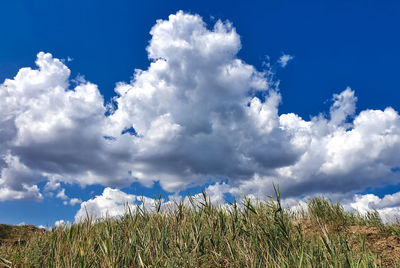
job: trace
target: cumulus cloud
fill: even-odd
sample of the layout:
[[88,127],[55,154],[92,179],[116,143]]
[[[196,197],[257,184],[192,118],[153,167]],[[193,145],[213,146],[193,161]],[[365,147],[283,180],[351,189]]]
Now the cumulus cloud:
[[[0,85],[0,132],[3,134],[0,139],[0,153],[2,157],[0,187],[0,200],[11,199],[40,199],[41,195],[36,189],[36,183],[48,179],[47,190],[57,189],[58,185],[55,181],[74,182],[82,184],[100,183],[105,184],[119,184],[122,177],[118,175],[125,171],[128,177],[127,171],[119,167],[119,159],[127,157],[128,153],[116,148],[103,138],[102,129],[105,123],[103,98],[99,92],[96,85],[86,82],[81,83],[74,88],[70,88],[68,79],[70,71],[60,60],[53,58],[51,54],[40,52],[36,62],[38,69],[22,68],[13,79],[6,79],[4,83]],[[116,180],[110,180],[115,175]],[[115,159],[114,163],[108,159]]]
[[[72,224],[68,221],[65,221],[61,219],[62,220],[58,220],[54,223],[54,227],[57,228],[63,228],[68,227]],[[46,229],[45,227],[42,228]]]
[[69,204],[72,206],[76,206],[74,205],[78,204],[82,203],[82,200],[78,198],[71,198],[69,201]]
[[[267,173],[273,168],[294,163],[299,156],[298,151],[289,144],[289,138],[279,127],[277,109],[281,97],[271,86],[266,74],[245,63],[236,56],[241,46],[239,36],[230,23],[217,22],[212,30],[207,29],[200,16],[179,13],[164,21],[158,21],[151,31],[153,36],[147,49],[151,63],[148,70],[137,70],[131,84],[119,84],[116,89],[118,95],[114,100],[118,107],[109,118],[112,127],[109,135],[115,137],[125,129],[133,127],[139,136],[133,138],[138,151],[131,166],[133,176],[143,183],[148,184],[158,179],[165,190],[174,191],[201,184],[210,179],[227,178],[234,180],[246,179],[256,172]],[[269,97],[265,103],[253,96],[258,91],[263,91]]]
[[275,173],[270,176],[255,175],[252,179],[240,183],[234,192],[257,192],[265,194],[262,185],[269,185],[273,182],[278,182],[282,193],[289,197],[302,194],[323,193],[354,193],[363,189],[368,186],[380,186],[384,184],[396,184],[399,179],[399,174],[393,171],[393,167],[397,166],[400,160],[399,155],[395,152],[400,149],[400,118],[397,112],[391,108],[387,108],[383,111],[379,110],[366,110],[355,116],[353,120],[349,120],[354,114],[355,97],[353,91],[348,88],[340,94],[334,97],[335,102],[331,109],[330,120],[321,115],[313,118],[309,121],[305,121],[295,114],[280,114],[280,124],[283,129],[291,134],[291,143],[296,145],[303,149],[300,159],[294,164],[275,169]]
[[351,208],[357,211],[364,215],[368,212],[375,210],[379,213],[384,222],[393,222],[400,219],[400,192],[397,192],[393,194],[388,194],[381,198],[373,194],[369,194],[361,195],[358,194],[354,196],[353,200],[346,205]]
[[75,216],[75,222],[78,222],[87,218],[87,214],[95,219],[100,218],[112,217],[116,217],[124,215],[129,207],[133,210],[136,208],[134,206],[138,200],[138,196],[134,195],[127,194],[117,189],[113,189],[108,187],[104,189],[102,194],[94,198],[84,202],[82,202],[79,210]]
[[33,185],[31,184],[44,179],[40,173],[30,169],[25,165],[21,163],[18,157],[12,156],[10,154],[6,154],[3,159],[6,165],[5,167],[1,169],[0,188],[0,201],[9,200],[19,200],[23,199],[32,200],[42,200],[43,198],[37,185]]
[[[147,48],[150,63],[148,69],[135,71],[132,81],[128,83],[118,83],[115,89],[116,95],[110,104],[106,104],[96,85],[80,78],[71,83],[70,71],[64,63],[47,53],[39,53],[36,61],[37,69],[22,68],[13,79],[7,79],[0,86],[0,200],[30,199],[39,200],[43,198],[37,184],[46,180],[45,191],[60,191],[61,183],[76,183],[81,185],[100,184],[104,186],[121,187],[137,182],[150,187],[157,180],[165,191],[176,192],[194,186],[215,182],[215,200],[220,199],[226,192],[234,195],[249,194],[264,196],[272,193],[272,182],[279,184],[282,194],[290,198],[302,195],[337,193],[349,197],[369,186],[398,183],[400,174],[393,169],[400,166],[400,118],[398,112],[389,107],[383,110],[366,110],[356,113],[356,93],[349,88],[334,96],[328,115],[320,114],[307,121],[294,113],[280,114],[278,108],[282,98],[276,83],[271,79],[270,70],[259,70],[238,58],[237,54],[241,47],[240,37],[231,23],[218,21],[210,29],[199,16],[180,12],[158,21],[150,31],[152,37]],[[89,208],[97,215],[103,215],[104,209],[113,207],[112,213],[122,213],[125,201],[135,201],[135,196],[118,193],[118,199],[114,195],[116,190],[107,187],[103,195],[82,203],[78,218],[83,215],[84,207]],[[293,57],[284,54],[279,61],[283,67]],[[79,200],[65,199],[68,204],[77,204]],[[228,183],[219,184],[222,179]]]
[[[182,196],[177,194],[168,196],[168,201],[163,199],[157,200],[144,196],[139,196],[131,194],[128,194],[118,189],[113,189],[109,187],[104,189],[102,194],[81,203],[80,209],[78,211],[75,216],[75,223],[87,219],[88,214],[93,219],[103,219],[107,217],[113,218],[122,216],[130,212],[135,212],[138,206],[142,209],[144,209],[149,212],[154,212],[158,204],[160,208],[171,209],[176,208],[176,204],[183,203],[188,206],[192,205],[188,196]],[[226,205],[224,194],[228,192],[230,186],[225,183],[217,183],[209,186],[204,191],[208,201],[217,206]],[[204,200],[203,193],[199,193],[192,196],[192,203],[200,205]]]

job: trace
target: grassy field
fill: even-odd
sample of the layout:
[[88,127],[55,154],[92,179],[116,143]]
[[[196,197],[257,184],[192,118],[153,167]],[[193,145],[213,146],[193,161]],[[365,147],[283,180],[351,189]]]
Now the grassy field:
[[21,236],[15,233],[15,228],[12,235],[4,235],[10,226],[0,229],[0,266],[19,267],[400,267],[400,224],[383,224],[376,212],[364,216],[344,211],[341,205],[330,202],[322,198],[316,198],[308,201],[308,208],[302,211],[292,212],[281,208],[278,193],[276,198],[263,202],[255,202],[245,199],[239,204],[234,202],[229,209],[213,206],[205,195],[199,202],[191,200],[191,204],[178,203],[169,208],[155,207],[152,212],[140,207],[118,219],[104,219],[100,221],[87,220],[81,223],[54,229],[48,232],[33,229]]

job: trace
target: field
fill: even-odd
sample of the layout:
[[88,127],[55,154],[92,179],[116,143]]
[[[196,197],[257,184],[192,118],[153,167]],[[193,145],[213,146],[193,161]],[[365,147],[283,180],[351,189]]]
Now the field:
[[373,212],[363,216],[344,211],[342,205],[320,198],[309,200],[307,209],[294,212],[282,209],[278,192],[276,198],[261,202],[255,202],[245,199],[239,203],[234,202],[229,207],[213,206],[205,194],[201,200],[177,203],[168,208],[162,207],[158,201],[151,212],[140,205],[133,211],[127,211],[126,215],[117,219],[87,220],[81,223],[46,231],[27,226],[16,227],[0,225],[0,266],[11,267],[400,267],[400,224],[383,224],[377,213]]

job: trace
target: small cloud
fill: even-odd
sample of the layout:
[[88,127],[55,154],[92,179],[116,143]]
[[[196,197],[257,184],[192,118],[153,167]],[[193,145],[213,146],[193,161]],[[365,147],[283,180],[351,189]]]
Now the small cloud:
[[60,188],[61,184],[55,180],[49,180],[46,184],[44,189],[46,192],[49,191],[53,191],[59,188]]
[[63,190],[60,190],[56,196],[58,198],[63,199],[61,200],[65,200],[69,199],[67,195],[65,193],[65,189],[61,189]]
[[51,227],[42,225],[38,225],[40,226],[37,226],[37,228],[42,229],[49,231],[51,231]]
[[78,85],[81,84],[83,84],[87,82],[84,75],[80,74],[78,74],[75,78],[71,79],[72,82]]
[[71,198],[69,202],[70,205],[73,206],[77,204],[83,203],[82,202],[82,200],[78,198]]
[[290,61],[295,57],[288,54],[284,54],[279,58],[278,62],[281,66],[281,67],[285,68],[289,61]]
[[73,58],[68,56],[67,58],[67,62],[70,62],[74,60]]
[[16,225],[18,226],[23,226],[27,224],[25,222],[21,222]]
[[55,222],[54,225],[55,228],[61,228],[70,226],[72,224],[69,221],[59,220]]
[[74,206],[74,205],[82,203],[82,200],[78,198],[70,198],[65,194],[65,190],[64,188],[60,190],[56,196],[58,198],[63,200],[63,204],[65,205],[69,205]]

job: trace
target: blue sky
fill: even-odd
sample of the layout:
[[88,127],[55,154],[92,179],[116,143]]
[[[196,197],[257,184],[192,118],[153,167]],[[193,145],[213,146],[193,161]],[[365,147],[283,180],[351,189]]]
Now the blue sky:
[[[52,225],[58,220],[73,221],[81,202],[92,200],[93,205],[106,187],[117,188],[126,194],[151,197],[161,193],[165,198],[173,194],[196,194],[202,189],[210,189],[226,197],[241,193],[262,195],[270,192],[272,181],[282,184],[288,198],[320,194],[342,201],[350,208],[359,208],[359,204],[381,209],[383,213],[397,213],[400,199],[387,205],[384,195],[395,195],[398,191],[400,161],[396,155],[400,137],[398,114],[400,94],[398,78],[400,7],[396,1],[348,1],[164,1],[2,1],[0,21],[0,83],[12,78],[24,67],[38,68],[35,64],[38,52],[52,53],[51,59],[43,56],[43,62],[54,64],[53,59],[60,59],[70,71],[65,90],[90,82],[96,85],[106,105],[115,95],[116,82],[126,82],[131,91],[140,86],[131,81],[135,69],[148,70],[150,63],[162,58],[169,64],[181,56],[188,60],[189,65],[203,55],[200,46],[188,55],[169,44],[170,40],[160,40],[152,45],[153,59],[146,50],[152,37],[169,38],[159,33],[149,34],[157,20],[172,21],[169,15],[179,12],[194,17],[198,14],[209,32],[215,33],[214,24],[221,20],[226,33],[219,42],[226,42],[227,46],[210,44],[211,49],[227,52],[230,56],[205,62],[203,67],[194,66],[180,71],[189,76],[208,77],[207,64],[219,65],[229,60],[239,59],[248,65],[234,67],[243,72],[252,65],[251,77],[231,77],[249,96],[207,93],[216,84],[204,85],[200,81],[197,86],[183,80],[178,83],[170,82],[179,95],[191,87],[206,93],[195,93],[194,103],[186,103],[163,94],[164,98],[178,103],[164,103],[154,95],[155,101],[141,102],[141,98],[121,98],[112,122],[101,131],[114,134],[116,146],[103,152],[106,145],[93,144],[87,148],[77,144],[98,131],[99,121],[83,118],[93,123],[93,133],[81,134],[88,122],[71,130],[65,126],[48,126],[37,132],[45,114],[67,115],[54,101],[49,104],[52,109],[35,110],[30,106],[24,110],[20,107],[42,94],[51,94],[59,78],[44,84],[49,91],[32,93],[29,82],[16,83],[14,89],[23,88],[21,102],[4,101],[5,83],[0,89],[1,118],[0,133],[11,138],[0,139],[0,154],[3,159],[11,159],[26,167],[27,174],[4,172],[11,169],[11,160],[0,162],[4,198],[0,202],[0,222],[12,224],[23,222],[38,225]],[[261,117],[240,120],[240,113],[206,130],[217,119],[213,117],[223,107],[225,116],[233,111],[238,103],[252,95],[273,98],[272,91],[280,96],[276,104],[265,104],[265,109],[278,116],[291,113],[303,118],[301,123],[281,117],[280,125],[266,134],[258,128],[250,133],[242,133],[247,121],[262,122]],[[115,129],[133,127],[149,137],[168,128],[165,138],[154,145],[130,145],[126,135],[115,134]],[[336,110],[338,118],[344,113],[346,117],[333,127],[327,123],[323,130],[313,130],[306,137],[293,125],[316,121],[318,115],[332,121]],[[63,139],[78,148],[70,154],[60,154],[67,166],[50,159],[58,154],[48,148],[67,151],[60,143]],[[317,163],[304,159],[307,154],[317,157],[325,157],[318,170],[307,173]],[[365,143],[354,140],[349,132],[363,122],[376,125],[361,127],[357,133]],[[187,25],[190,19],[178,17],[170,34]],[[277,62],[285,54],[293,57],[284,68]],[[289,187],[289,172],[297,172],[295,177],[296,190]],[[166,125],[154,130],[145,124],[160,121]],[[23,185],[38,186],[36,197],[31,194]],[[239,131],[221,131],[225,121]],[[252,166],[238,160],[241,156],[258,163]],[[140,107],[138,111],[122,111],[122,102],[128,107]],[[97,107],[82,110],[91,115],[103,109]],[[382,111],[374,113],[355,119],[362,111]],[[233,139],[222,146],[221,138],[225,134]],[[194,130],[205,135],[201,140],[194,140]],[[54,183],[53,190],[45,189],[50,177]],[[164,76],[177,73],[172,64]],[[328,132],[325,138],[315,136],[317,131]],[[227,163],[235,160],[240,168],[232,168]],[[220,163],[212,157],[227,158],[226,163]],[[381,143],[384,132],[393,135]],[[141,150],[149,150],[156,153],[140,155]],[[23,114],[30,114],[29,120],[17,117]],[[366,165],[382,173],[364,170]],[[252,86],[262,81],[271,86]],[[77,198],[76,205],[67,204],[72,198]],[[91,107],[100,103],[97,99],[87,105]],[[23,128],[18,125],[21,121],[30,123]],[[91,92],[83,90],[76,99]],[[67,197],[57,196],[63,188]],[[229,37],[233,26],[237,36]],[[371,133],[370,129],[381,129],[379,133]],[[128,171],[135,175],[126,180]],[[229,83],[220,86],[231,90]],[[88,170],[92,171],[91,175],[81,175]],[[392,106],[393,113],[384,109]],[[148,81],[153,81],[162,77],[156,76]],[[153,110],[165,113],[154,115]],[[67,72],[57,64],[60,72]],[[299,144],[302,139],[309,145]],[[183,140],[170,140],[176,136]],[[81,167],[79,159],[85,160]],[[288,147],[283,142],[294,145]]]

